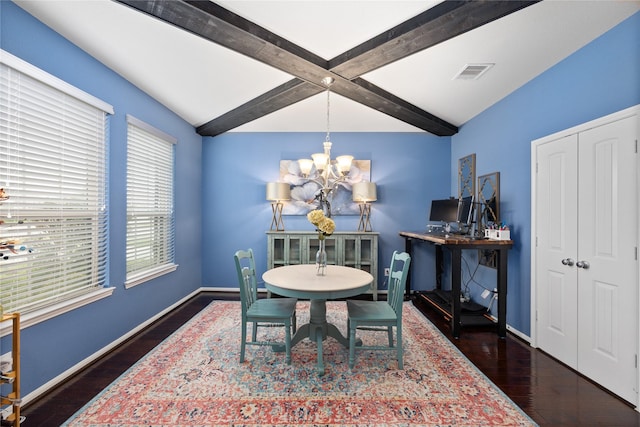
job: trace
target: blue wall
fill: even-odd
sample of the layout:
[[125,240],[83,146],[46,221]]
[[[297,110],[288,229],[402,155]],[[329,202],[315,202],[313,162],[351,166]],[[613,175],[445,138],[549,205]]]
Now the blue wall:
[[[266,268],[267,240],[265,232],[269,229],[272,214],[270,203],[265,200],[265,182],[279,180],[279,161],[310,157],[311,153],[320,151],[326,135],[319,133],[228,133],[212,138],[204,138],[203,149],[203,256],[205,260],[225,261],[221,263],[203,263],[203,286],[237,287],[237,279],[232,260],[233,253],[238,249],[253,247],[260,276]],[[332,157],[351,153],[356,159],[371,160],[371,179],[378,185],[378,201],[372,204],[372,229],[380,234],[380,287],[384,279],[382,272],[395,249],[404,249],[404,240],[397,233],[402,230],[424,230],[431,199],[449,197],[448,178],[450,174],[450,138],[440,138],[426,133],[332,133]],[[414,264],[416,277],[434,277],[433,254],[426,253],[423,262]],[[287,230],[314,230],[305,217],[284,215],[284,225]],[[357,231],[359,216],[351,216],[334,216],[338,231]],[[416,283],[416,288],[431,289],[432,283]]]
[[[515,246],[509,255],[508,323],[526,334],[530,333],[530,312],[531,178],[531,141],[640,103],[640,12],[631,17],[464,125],[452,139],[452,165],[460,157],[475,152],[478,176],[499,170],[501,190],[501,219],[510,225]],[[481,283],[492,283],[484,267],[476,277]]]
[[[110,173],[110,258],[108,283],[116,288],[112,296],[24,330],[22,334],[22,392],[27,394],[85,358],[97,351],[200,287],[201,283],[200,229],[201,221],[201,200],[200,196],[202,139],[190,125],[113,72],[45,26],[11,2],[0,1],[0,48],[115,106],[115,114],[111,119]],[[176,157],[177,173],[175,182],[176,194],[177,235],[176,262],[180,265],[177,271],[128,290],[124,290],[125,269],[126,194],[126,114],[130,114],[177,138]],[[2,343],[3,349],[11,346],[6,336]]]

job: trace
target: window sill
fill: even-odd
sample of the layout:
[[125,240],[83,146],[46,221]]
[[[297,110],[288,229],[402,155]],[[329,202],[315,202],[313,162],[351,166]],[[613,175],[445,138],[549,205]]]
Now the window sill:
[[[107,288],[101,288],[97,290],[63,302],[25,314],[20,316],[20,322],[21,330],[75,309],[94,302],[107,297],[111,296],[116,287],[109,287]],[[0,326],[0,337],[11,333],[11,327],[10,322],[3,322]]]
[[174,271],[178,268],[178,264],[171,264],[167,265],[164,265],[155,269],[148,270],[141,273],[139,273],[128,278],[127,279],[124,284],[125,288],[128,289],[140,284],[151,280]]

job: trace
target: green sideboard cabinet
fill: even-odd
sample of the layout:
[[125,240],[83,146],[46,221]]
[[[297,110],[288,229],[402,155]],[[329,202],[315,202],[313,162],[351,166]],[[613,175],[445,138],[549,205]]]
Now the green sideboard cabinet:
[[[373,232],[336,232],[325,238],[325,248],[327,255],[327,264],[349,266],[369,272],[373,277],[371,292],[374,300],[377,300],[378,286],[378,241],[379,233]],[[319,244],[318,233],[314,231],[268,231],[267,269],[271,269],[279,266],[301,264],[314,264]]]

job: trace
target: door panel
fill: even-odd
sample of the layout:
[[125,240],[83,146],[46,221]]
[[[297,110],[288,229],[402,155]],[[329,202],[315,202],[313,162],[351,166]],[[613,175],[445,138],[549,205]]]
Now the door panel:
[[581,132],[579,136],[579,232],[579,245],[578,260],[587,262],[590,268],[578,268],[578,321],[580,328],[578,343],[578,370],[626,399],[635,402],[637,397],[635,392],[636,376],[635,360],[637,341],[637,267],[636,252],[638,231],[637,214],[638,193],[636,171],[637,156],[635,146],[637,119],[633,117]]
[[[593,351],[598,352],[600,357],[605,357],[611,360],[617,359],[619,337],[618,332],[620,328],[617,316],[613,314],[619,304],[619,291],[618,287],[611,283],[594,282],[594,289],[593,314],[594,315],[593,346]],[[579,357],[579,363],[583,362]]]
[[537,176],[536,225],[537,235],[536,258],[537,295],[538,299],[537,314],[538,346],[572,368],[577,368],[577,310],[576,299],[577,272],[575,266],[565,265],[561,261],[571,259],[574,263],[577,252],[577,226],[576,222],[577,212],[577,135],[573,135],[537,146]]

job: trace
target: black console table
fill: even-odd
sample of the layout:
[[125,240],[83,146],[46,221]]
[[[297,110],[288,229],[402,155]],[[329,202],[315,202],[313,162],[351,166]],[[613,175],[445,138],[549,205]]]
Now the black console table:
[[[451,270],[452,285],[451,294],[451,304],[450,311],[451,315],[452,335],[459,339],[461,326],[461,260],[462,250],[474,250],[483,249],[494,250],[498,251],[497,262],[497,287],[498,298],[497,333],[502,338],[506,337],[506,312],[508,251],[513,245],[513,240],[501,240],[475,239],[464,236],[454,235],[430,234],[403,231],[399,233],[405,240],[405,251],[411,255],[413,242],[424,242],[435,245],[436,251],[436,288],[441,290],[441,274],[443,270],[443,256],[442,249],[447,248],[452,253]],[[411,275],[410,273],[406,283],[406,292],[409,296],[411,289]]]

